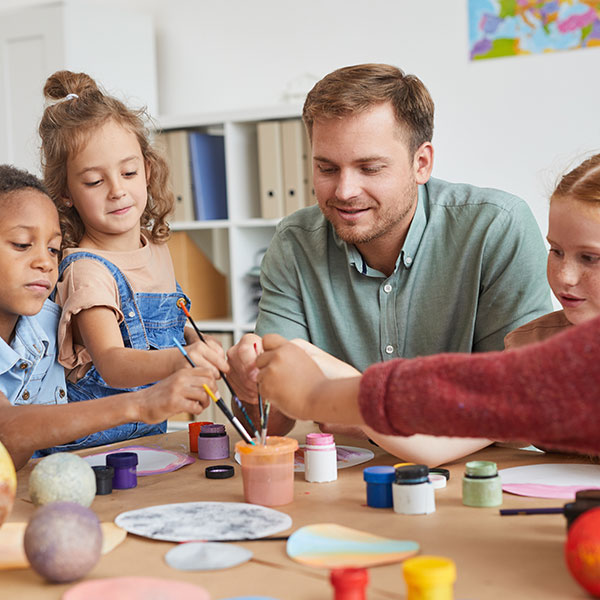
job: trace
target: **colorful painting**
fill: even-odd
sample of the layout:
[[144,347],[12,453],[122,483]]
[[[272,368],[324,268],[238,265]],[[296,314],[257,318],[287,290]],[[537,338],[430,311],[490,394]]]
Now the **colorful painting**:
[[470,59],[474,60],[600,46],[600,2],[596,0],[469,0],[469,37]]
[[287,544],[287,552],[290,557],[300,563],[320,568],[368,567],[399,562],[416,554],[419,550],[419,544],[413,541],[388,539],[366,532],[331,523],[325,523],[302,527],[293,533],[289,538]]

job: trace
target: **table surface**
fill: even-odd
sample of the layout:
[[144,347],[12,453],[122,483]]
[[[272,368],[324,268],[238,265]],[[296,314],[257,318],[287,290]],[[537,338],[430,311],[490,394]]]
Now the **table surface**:
[[[585,458],[533,452],[493,446],[447,466],[452,474],[447,487],[436,491],[436,512],[429,515],[408,516],[394,513],[392,509],[375,509],[367,506],[362,471],[365,466],[393,464],[399,460],[366,443],[335,436],[339,445],[368,446],[374,450],[375,458],[367,464],[339,470],[337,482],[307,483],[303,473],[295,473],[294,503],[275,508],[293,517],[293,527],[279,535],[286,535],[305,525],[330,522],[395,539],[412,540],[420,543],[421,553],[449,557],[455,561],[458,575],[455,587],[455,600],[497,600],[502,597],[538,600],[590,598],[569,575],[563,556],[566,530],[566,519],[559,514],[501,517],[497,508],[471,508],[461,505],[463,465],[468,460],[493,460],[501,468],[540,463],[587,462]],[[239,544],[253,551],[253,560],[232,569],[194,572],[174,570],[165,563],[164,555],[175,545],[128,534],[124,542],[102,558],[85,579],[125,576],[149,576],[191,582],[206,588],[214,600],[246,595],[263,595],[282,600],[309,600],[333,598],[328,571],[304,566],[287,557],[285,541],[257,541]],[[121,512],[147,506],[192,501],[222,501],[243,502],[241,468],[231,459],[227,461],[197,461],[167,474],[138,477],[138,487],[128,490],[116,490],[110,495],[96,497],[91,507],[102,521],[113,521]],[[0,598],[57,599],[74,584],[49,584],[30,568],[0,572]],[[371,568],[367,597],[371,600],[407,597],[400,563]],[[29,519],[34,510],[28,494],[28,478],[33,466],[31,462],[18,473],[17,497],[9,521],[22,522]],[[178,432],[116,444],[155,446],[182,452],[188,452],[187,432]],[[565,501],[530,498],[504,494],[503,508],[562,506]],[[207,480],[204,474],[205,466],[226,462],[235,466],[235,477],[224,480]],[[83,455],[101,451],[97,448],[79,453]]]

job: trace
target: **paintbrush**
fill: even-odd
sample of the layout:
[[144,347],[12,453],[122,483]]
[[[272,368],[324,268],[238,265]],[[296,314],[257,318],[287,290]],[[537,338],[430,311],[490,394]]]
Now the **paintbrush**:
[[[248,433],[235,416],[230,411],[221,398],[217,398],[206,384],[202,385],[209,396],[217,405],[232,424],[244,440],[248,443],[255,445]],[[195,368],[195,364],[188,354],[184,347],[180,344],[176,337],[173,338],[174,343],[192,367]]]
[[[261,430],[263,426],[264,413],[264,409],[261,395],[258,392],[258,401],[259,415],[261,426]],[[257,355],[259,354],[258,350],[257,345],[258,344],[254,343],[254,348]]]
[[564,514],[564,507],[549,507],[547,508],[533,508],[511,509],[500,509],[499,512],[501,516],[531,515],[538,514]]
[[268,422],[270,407],[270,400],[266,400],[264,408],[264,416],[261,431],[261,441],[263,445],[266,445],[267,431]]
[[[234,401],[242,413],[247,422],[257,438],[261,436],[260,435],[257,429],[254,425],[243,404],[238,398],[223,372],[219,370],[219,374],[227,387]],[[184,298],[179,298],[176,304],[184,313],[190,322],[202,342],[208,344],[206,339],[196,325],[191,315],[187,309]]]

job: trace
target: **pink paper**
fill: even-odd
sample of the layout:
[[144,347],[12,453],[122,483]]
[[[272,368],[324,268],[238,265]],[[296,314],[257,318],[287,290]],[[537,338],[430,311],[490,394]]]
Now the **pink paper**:
[[91,466],[102,465],[106,464],[106,455],[119,452],[133,452],[137,453],[139,462],[137,468],[137,476],[153,475],[170,472],[180,468],[188,464],[195,462],[194,458],[186,454],[157,447],[133,446],[127,446],[104,452],[83,457]]
[[592,488],[587,485],[579,485],[563,486],[539,484],[503,484],[503,491],[517,495],[541,498],[548,498],[574,500],[576,492],[583,489],[600,489],[600,488]]

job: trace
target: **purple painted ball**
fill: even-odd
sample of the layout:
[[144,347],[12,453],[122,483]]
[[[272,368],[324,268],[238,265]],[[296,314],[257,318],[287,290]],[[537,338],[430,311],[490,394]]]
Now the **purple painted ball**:
[[31,518],[26,528],[24,538],[24,550],[33,569],[42,576],[52,582],[62,583],[76,580],[82,577],[93,568],[100,558],[102,543],[102,532],[98,518],[92,510],[74,502],[52,502],[37,509]]

